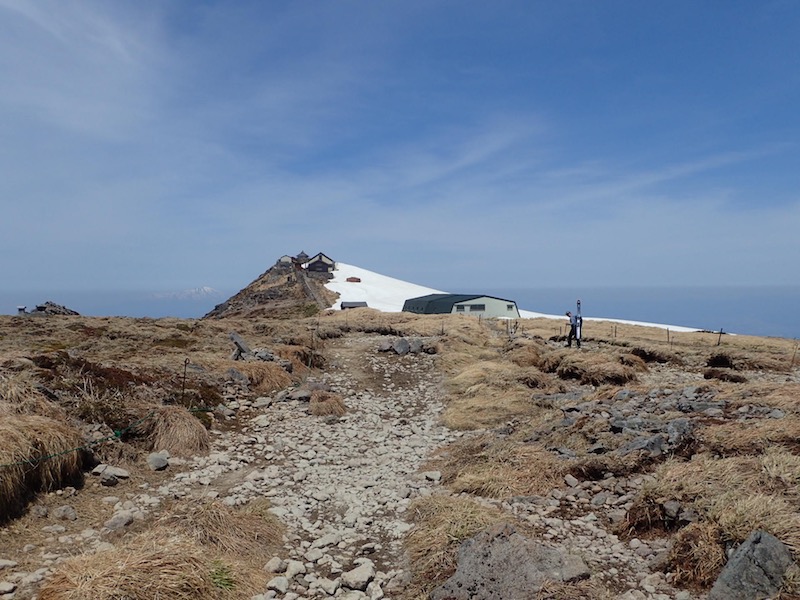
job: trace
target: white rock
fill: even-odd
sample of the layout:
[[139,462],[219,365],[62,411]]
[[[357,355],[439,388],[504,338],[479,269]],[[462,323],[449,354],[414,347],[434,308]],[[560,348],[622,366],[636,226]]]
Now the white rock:
[[267,583],[267,587],[269,590],[273,590],[282,594],[284,594],[288,591],[289,585],[289,581],[287,577],[283,576],[279,576],[272,579]]
[[264,570],[271,573],[284,573],[286,570],[286,562],[278,556],[275,556],[268,561],[264,566]]
[[319,578],[316,582],[316,586],[321,589],[329,595],[334,595],[339,588],[340,584],[339,580],[332,580],[325,578]]
[[301,574],[306,574],[306,568],[304,563],[296,560],[288,560],[286,564],[285,576],[289,579],[293,579],[296,575]]
[[308,551],[303,555],[306,560],[310,562],[316,562],[320,560],[325,554],[318,548],[313,548]]
[[6,581],[2,581],[0,584],[0,595],[5,595],[13,593],[17,588],[16,584]]
[[357,567],[342,574],[341,581],[343,586],[355,590],[364,591],[375,576],[375,571],[374,564],[370,561],[364,558],[364,562]]

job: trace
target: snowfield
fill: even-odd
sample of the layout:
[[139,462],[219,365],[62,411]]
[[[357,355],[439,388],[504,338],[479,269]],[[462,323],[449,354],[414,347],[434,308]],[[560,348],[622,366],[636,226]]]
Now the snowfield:
[[[339,298],[332,308],[337,310],[341,308],[341,302],[366,302],[369,307],[384,312],[401,312],[405,300],[412,298],[435,293],[451,293],[396,279],[345,263],[337,262],[334,278],[326,284],[326,288],[339,294]],[[595,317],[583,317],[588,321],[607,321],[625,324],[638,325],[662,328],[678,332],[689,332],[698,331],[697,329],[679,326]],[[520,315],[524,319],[543,318],[566,320],[565,315],[554,315],[519,309]],[[347,278],[358,278],[361,282],[347,282]]]

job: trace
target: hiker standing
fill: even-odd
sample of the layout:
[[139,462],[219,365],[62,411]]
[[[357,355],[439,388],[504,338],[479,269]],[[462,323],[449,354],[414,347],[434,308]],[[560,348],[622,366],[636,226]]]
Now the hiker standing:
[[566,347],[572,347],[572,340],[575,339],[576,340],[577,348],[581,348],[581,343],[580,338],[577,330],[579,325],[578,316],[573,314],[570,310],[565,313],[568,318],[569,318],[570,330],[568,335]]

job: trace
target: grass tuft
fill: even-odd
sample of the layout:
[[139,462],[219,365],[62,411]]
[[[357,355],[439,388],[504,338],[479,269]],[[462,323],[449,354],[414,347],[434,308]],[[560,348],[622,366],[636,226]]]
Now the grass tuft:
[[408,534],[405,545],[409,555],[413,576],[412,585],[419,594],[426,594],[445,581],[454,573],[456,568],[458,547],[461,542],[489,527],[505,521],[503,513],[496,509],[486,507],[472,500],[461,497],[436,495],[415,500],[410,507],[415,526]]
[[161,406],[153,409],[153,415],[137,426],[137,433],[145,436],[151,449],[155,451],[167,450],[171,455],[184,457],[188,457],[207,454],[210,448],[210,437],[208,432],[201,422],[188,410],[180,406]]
[[319,389],[312,392],[309,404],[309,410],[312,415],[317,416],[335,416],[340,417],[347,413],[347,408],[341,396],[335,393]]
[[37,415],[9,414],[0,419],[0,484],[0,521],[19,513],[28,498],[37,492],[54,490],[65,484],[80,481],[84,452],[75,449],[83,445],[83,439],[79,432],[65,422]]

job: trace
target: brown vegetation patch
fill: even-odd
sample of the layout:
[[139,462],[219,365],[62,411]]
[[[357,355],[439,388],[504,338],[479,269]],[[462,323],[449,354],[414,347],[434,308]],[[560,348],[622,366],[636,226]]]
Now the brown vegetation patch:
[[630,367],[639,372],[646,372],[648,369],[647,362],[638,356],[632,353],[630,354],[624,354],[620,355],[619,360],[622,365]]
[[6,375],[0,374],[0,414],[33,414],[50,417],[59,420],[66,420],[66,413],[62,407],[52,401],[49,396],[45,394],[44,389],[29,371],[21,371]]
[[321,390],[312,391],[309,403],[309,410],[312,415],[317,416],[329,416],[331,415],[340,417],[347,413],[347,408],[341,396],[333,392]]
[[154,383],[152,379],[115,366],[106,366],[85,359],[70,356],[67,352],[61,351],[35,356],[31,359],[38,367],[44,370],[51,382],[62,385],[69,391],[78,391],[85,380],[91,381],[93,387],[100,393],[107,391],[124,391],[138,385],[148,385]]
[[641,532],[656,528],[671,529],[677,524],[665,517],[662,505],[666,500],[677,500],[683,508],[692,507],[701,517],[701,521],[716,524],[720,529],[724,543],[740,544],[753,529],[765,529],[780,539],[795,552],[800,548],[800,517],[795,508],[795,485],[787,489],[786,480],[800,481],[800,460],[782,460],[776,457],[735,457],[716,459],[708,455],[697,455],[689,462],[670,460],[655,471],[655,483],[645,485],[634,501],[625,525],[628,531]]
[[191,501],[173,505],[170,511],[159,519],[156,525],[194,540],[204,546],[232,556],[239,556],[259,561],[267,559],[282,547],[282,538],[285,528],[277,518],[269,512],[254,510],[236,510],[217,502]]
[[63,485],[80,481],[84,454],[78,449],[84,443],[80,433],[65,422],[37,415],[7,414],[0,419],[0,520],[4,520],[19,512],[29,498],[37,492],[54,490]]
[[[449,427],[455,429],[473,429],[493,426],[518,418],[525,418],[542,413],[541,408],[532,400],[531,389],[552,393],[563,391],[563,384],[553,377],[542,372],[535,367],[522,367],[510,362],[495,360],[475,360],[457,364],[451,361],[452,375],[445,384],[449,393],[447,400],[447,408],[442,421]],[[468,354],[458,354],[462,357]]]
[[217,600],[249,597],[259,590],[253,572],[242,569],[233,561],[216,556],[194,540],[182,536],[163,533],[151,533],[136,538],[123,546],[94,554],[75,557],[62,563],[44,584],[39,595],[40,600],[134,600],[151,600],[155,598],[168,598],[174,600],[195,600],[199,598]]
[[509,360],[520,367],[526,367],[539,366],[542,359],[542,349],[538,345],[527,344],[511,349],[506,355]]
[[208,454],[210,447],[210,436],[203,424],[186,408],[179,406],[161,406],[151,410],[136,427],[136,433],[145,437],[148,443],[149,449],[156,451],[166,450],[172,455],[182,457],[189,457]]
[[733,358],[729,354],[723,353],[716,353],[709,357],[706,362],[706,366],[710,367],[732,369],[736,369],[737,367]]
[[703,447],[709,451],[723,456],[746,455],[758,454],[767,450],[770,446],[778,444],[791,448],[796,452],[800,453],[800,417],[792,415],[779,419],[773,419],[741,423],[729,422],[706,426],[696,434]]
[[619,357],[612,354],[566,351],[562,350],[545,356],[540,367],[544,372],[556,373],[559,378],[566,380],[577,380],[582,384],[597,386],[609,384],[614,385],[622,385],[636,379],[636,372],[634,368],[621,363]]
[[567,469],[569,463],[538,446],[497,439],[487,435],[456,441],[443,449],[431,463],[442,472],[442,482],[455,492],[465,492],[493,498],[507,498],[520,495],[543,494],[556,486]]
[[709,368],[704,371],[703,375],[705,379],[716,379],[722,381],[734,383],[745,383],[748,381],[747,377],[724,368]]
[[636,452],[622,457],[610,453],[598,455],[583,455],[571,462],[567,472],[579,479],[595,481],[603,479],[609,473],[616,477],[623,477],[646,471],[654,462],[647,452]]
[[281,345],[274,348],[276,355],[291,362],[293,367],[293,372],[299,372],[301,368],[312,369],[320,369],[325,367],[325,359],[322,353],[308,346],[290,345]]
[[486,507],[468,498],[439,495],[416,499],[410,506],[414,527],[407,536],[405,543],[411,564],[413,592],[417,592],[419,596],[412,593],[411,597],[426,597],[434,588],[448,579],[455,571],[457,564],[457,551],[461,542],[494,525],[504,522],[506,518],[502,512],[496,509]]
[[280,366],[273,362],[245,362],[241,363],[237,363],[237,369],[247,376],[250,382],[251,388],[254,392],[261,394],[269,394],[276,391],[284,389],[291,385],[292,379],[290,375]]
[[630,353],[648,363],[654,362],[663,364],[666,363],[681,364],[681,359],[676,355],[654,347],[637,347],[639,346],[631,348]]
[[673,538],[667,561],[668,568],[675,574],[675,582],[682,586],[691,586],[710,587],[716,580],[727,560],[721,529],[713,523],[691,523],[676,534]]

